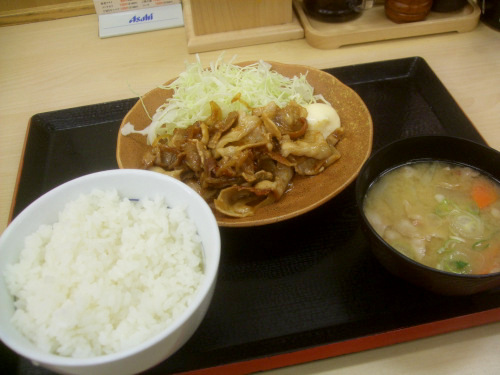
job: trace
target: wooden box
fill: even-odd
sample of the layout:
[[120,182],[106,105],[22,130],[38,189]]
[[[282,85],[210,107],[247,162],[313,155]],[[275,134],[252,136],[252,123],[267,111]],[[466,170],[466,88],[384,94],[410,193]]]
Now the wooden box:
[[287,24],[292,22],[292,12],[293,14],[292,0],[190,0],[191,13],[194,30],[195,35],[203,35],[269,26]]

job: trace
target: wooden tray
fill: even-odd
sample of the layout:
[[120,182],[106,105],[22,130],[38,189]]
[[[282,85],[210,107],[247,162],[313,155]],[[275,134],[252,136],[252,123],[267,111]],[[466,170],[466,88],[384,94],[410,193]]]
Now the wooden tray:
[[375,4],[373,8],[365,10],[358,19],[341,23],[328,23],[309,18],[304,11],[302,1],[294,0],[294,7],[304,28],[305,37],[309,44],[319,49],[333,49],[346,45],[377,41],[449,32],[465,32],[473,30],[478,24],[481,12],[474,0],[468,0],[468,4],[461,10],[447,13],[431,12],[424,21],[400,24],[394,23],[386,17],[383,4]]
[[293,12],[292,22],[280,25],[276,25],[240,30],[201,35],[196,35],[194,30],[193,19],[190,0],[183,0],[183,5],[184,23],[187,41],[187,48],[189,53],[193,53],[239,47],[245,46],[304,38],[304,31],[296,14]]
[[[354,187],[352,183],[345,191],[324,205],[302,216],[276,224],[247,228],[221,228],[222,254],[217,284],[212,302],[205,318],[191,339],[173,356],[143,374],[162,375],[185,373],[200,375],[228,375],[245,374],[365,350],[489,323],[500,320],[500,288],[476,295],[460,297],[439,296],[396,279],[381,266],[370,252],[369,245],[360,228],[355,204]],[[373,151],[399,138],[423,135],[456,135],[483,143],[483,139],[425,61],[418,57],[334,68],[326,70],[358,93],[371,112],[374,126]],[[13,207],[13,216],[46,191],[73,178],[102,170],[118,168],[115,156],[117,134],[122,119],[138,99],[137,98],[37,114],[30,121]],[[15,355],[0,343],[1,373],[24,375],[53,375],[49,370],[42,369]]]

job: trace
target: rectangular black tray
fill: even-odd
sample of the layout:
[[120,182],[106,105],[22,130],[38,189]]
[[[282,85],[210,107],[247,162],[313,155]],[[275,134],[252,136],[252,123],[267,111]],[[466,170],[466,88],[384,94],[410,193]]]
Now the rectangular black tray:
[[[221,228],[222,242],[222,257],[219,277],[212,305],[200,327],[188,343],[169,359],[147,372],[153,374],[167,374],[196,370],[202,373],[245,373],[362,350],[500,320],[500,289],[469,297],[441,297],[404,283],[388,274],[371,255],[367,242],[359,228],[352,184],[340,195],[321,207],[300,217],[280,223],[254,228]],[[480,142],[485,142],[425,61],[418,57],[335,68],[326,70],[355,90],[365,102],[372,114],[374,126],[374,150],[394,140],[417,135],[440,134],[457,135]],[[115,142],[121,120],[137,98],[34,115],[29,130],[19,182],[13,208],[13,217],[41,194],[70,179],[96,171],[117,168],[115,157]],[[13,370],[21,374],[51,373],[35,367],[3,348],[3,357]]]

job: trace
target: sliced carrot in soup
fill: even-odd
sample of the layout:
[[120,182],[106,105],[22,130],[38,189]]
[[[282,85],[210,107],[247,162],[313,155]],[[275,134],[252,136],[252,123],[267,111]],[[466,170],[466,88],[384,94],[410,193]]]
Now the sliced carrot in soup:
[[481,209],[488,206],[496,201],[498,198],[497,192],[495,190],[493,185],[484,181],[482,181],[477,183],[472,187],[471,196],[478,206]]

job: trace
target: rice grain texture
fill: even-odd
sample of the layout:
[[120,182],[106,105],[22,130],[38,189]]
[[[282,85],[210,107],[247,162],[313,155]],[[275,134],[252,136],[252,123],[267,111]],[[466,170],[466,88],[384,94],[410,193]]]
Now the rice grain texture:
[[15,300],[14,325],[43,350],[57,355],[81,358],[99,356],[117,352],[144,342],[167,327],[187,308],[203,277],[203,263],[202,246],[194,224],[188,217],[184,207],[169,208],[162,199],[134,201],[120,197],[116,190],[105,191],[95,190],[67,204],[55,224],[42,226],[26,240],[18,263],[9,265],[4,276],[9,289]]

